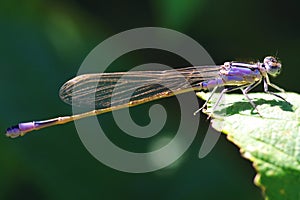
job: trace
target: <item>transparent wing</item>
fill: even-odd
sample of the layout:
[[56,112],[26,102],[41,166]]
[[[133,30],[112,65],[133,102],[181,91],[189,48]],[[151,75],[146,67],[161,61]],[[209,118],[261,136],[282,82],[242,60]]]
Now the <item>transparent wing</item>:
[[177,94],[199,89],[199,82],[217,77],[219,72],[219,66],[199,66],[197,67],[189,67],[175,70],[155,71],[134,71],[109,73],[87,74],[78,76],[70,80],[63,85],[60,90],[60,96],[63,101],[69,104],[75,104],[75,106],[94,106],[99,109],[122,105],[126,104],[130,106],[133,104],[138,104],[170,96]]

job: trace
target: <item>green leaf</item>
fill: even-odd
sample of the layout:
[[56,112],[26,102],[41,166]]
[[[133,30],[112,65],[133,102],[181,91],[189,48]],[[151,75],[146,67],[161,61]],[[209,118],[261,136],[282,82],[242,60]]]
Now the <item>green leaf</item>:
[[[212,116],[212,126],[219,131],[224,132],[229,140],[239,147],[243,156],[251,161],[257,172],[254,183],[263,189],[266,199],[274,200],[293,199],[300,199],[300,95],[295,93],[290,93],[282,94],[290,104],[279,99],[275,96],[263,93],[250,93],[249,96],[257,106],[257,108],[262,117],[258,115],[246,98],[242,95],[236,94],[226,94],[224,99],[216,109]],[[205,113],[209,114],[215,101],[213,99],[207,106]],[[209,94],[201,92],[196,94],[205,100],[208,98]]]

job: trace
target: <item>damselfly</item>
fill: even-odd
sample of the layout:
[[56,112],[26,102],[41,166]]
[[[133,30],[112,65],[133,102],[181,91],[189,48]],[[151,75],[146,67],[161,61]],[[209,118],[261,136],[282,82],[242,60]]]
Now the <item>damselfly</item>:
[[[226,62],[222,65],[218,66],[197,66],[178,69],[174,70],[156,71],[134,71],[109,73],[87,74],[78,76],[70,80],[63,85],[60,90],[60,96],[62,100],[69,104],[77,106],[88,105],[95,105],[96,109],[85,113],[68,116],[59,117],[47,120],[20,123],[7,129],[6,136],[13,138],[24,135],[28,132],[60,124],[64,124],[76,120],[105,113],[111,111],[134,106],[147,102],[191,91],[209,90],[212,89],[211,95],[201,108],[197,112],[203,109],[219,87],[225,86],[213,107],[212,112],[216,109],[224,93],[230,92],[236,90],[241,90],[253,107],[259,113],[254,102],[249,97],[247,93],[263,81],[264,85],[264,91],[286,101],[284,98],[268,90],[268,85],[279,91],[284,93],[284,90],[270,82],[268,75],[275,77],[280,73],[281,68],[281,64],[275,57],[269,56],[262,62],[253,63],[231,62]],[[96,88],[90,86],[96,83]],[[117,91],[113,92],[115,87],[117,87]],[[95,95],[90,99],[92,93]],[[79,88],[74,91],[74,87]],[[128,97],[128,93],[133,94]],[[137,85],[141,87],[132,87]]]

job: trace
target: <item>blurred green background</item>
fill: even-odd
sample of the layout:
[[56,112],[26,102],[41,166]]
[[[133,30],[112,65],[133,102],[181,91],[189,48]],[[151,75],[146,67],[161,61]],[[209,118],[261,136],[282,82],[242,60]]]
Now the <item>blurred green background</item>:
[[[269,0],[263,1],[256,0],[246,1],[189,0],[116,1],[76,0],[51,1],[31,0],[26,1],[8,0],[0,3],[1,99],[0,127],[3,133],[7,127],[22,121],[45,119],[61,115],[71,114],[71,107],[65,104],[59,99],[58,90],[63,83],[76,75],[78,69],[86,55],[100,42],[113,35],[129,29],[147,26],[155,26],[173,29],[188,35],[200,43],[218,64],[231,60],[263,59],[265,55],[278,55],[284,67],[281,75],[272,81],[288,91],[300,92],[299,83],[299,62],[300,38],[299,15],[299,1],[277,2]],[[143,174],[131,174],[117,171],[102,164],[92,157],[81,143],[73,123],[30,133],[25,137],[12,140],[2,135],[0,139],[0,199],[218,199],[262,199],[261,191],[253,183],[255,172],[250,162],[242,158],[237,147],[227,141],[223,134],[211,153],[203,159],[198,159],[198,152],[206,132],[208,122],[202,119],[196,139],[183,157],[169,167],[155,172]],[[128,70],[137,64],[156,62],[180,67],[185,64],[182,60],[159,51],[151,52],[145,51],[123,56],[114,63],[112,71]],[[141,140],[127,136],[113,125],[113,119],[109,113],[98,118],[111,140],[120,146],[137,152],[147,150],[150,145],[162,136],[156,136],[151,139]],[[173,136],[178,122],[177,101],[175,97],[157,102],[168,107],[172,117],[160,135]],[[141,125],[146,125],[149,121],[146,113],[151,103],[132,109],[132,117]],[[258,87],[257,91],[262,91],[262,87]]]

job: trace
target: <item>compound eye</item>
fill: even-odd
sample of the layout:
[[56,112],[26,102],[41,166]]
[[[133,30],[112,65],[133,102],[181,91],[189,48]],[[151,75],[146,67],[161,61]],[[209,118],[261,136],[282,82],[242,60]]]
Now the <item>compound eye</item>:
[[269,56],[264,59],[264,65],[267,71],[267,73],[271,75],[272,76],[278,76],[276,75],[280,74],[281,68],[281,64],[275,57]]
[[267,56],[266,58],[265,56],[264,63],[278,63],[277,59],[275,57],[271,56]]

